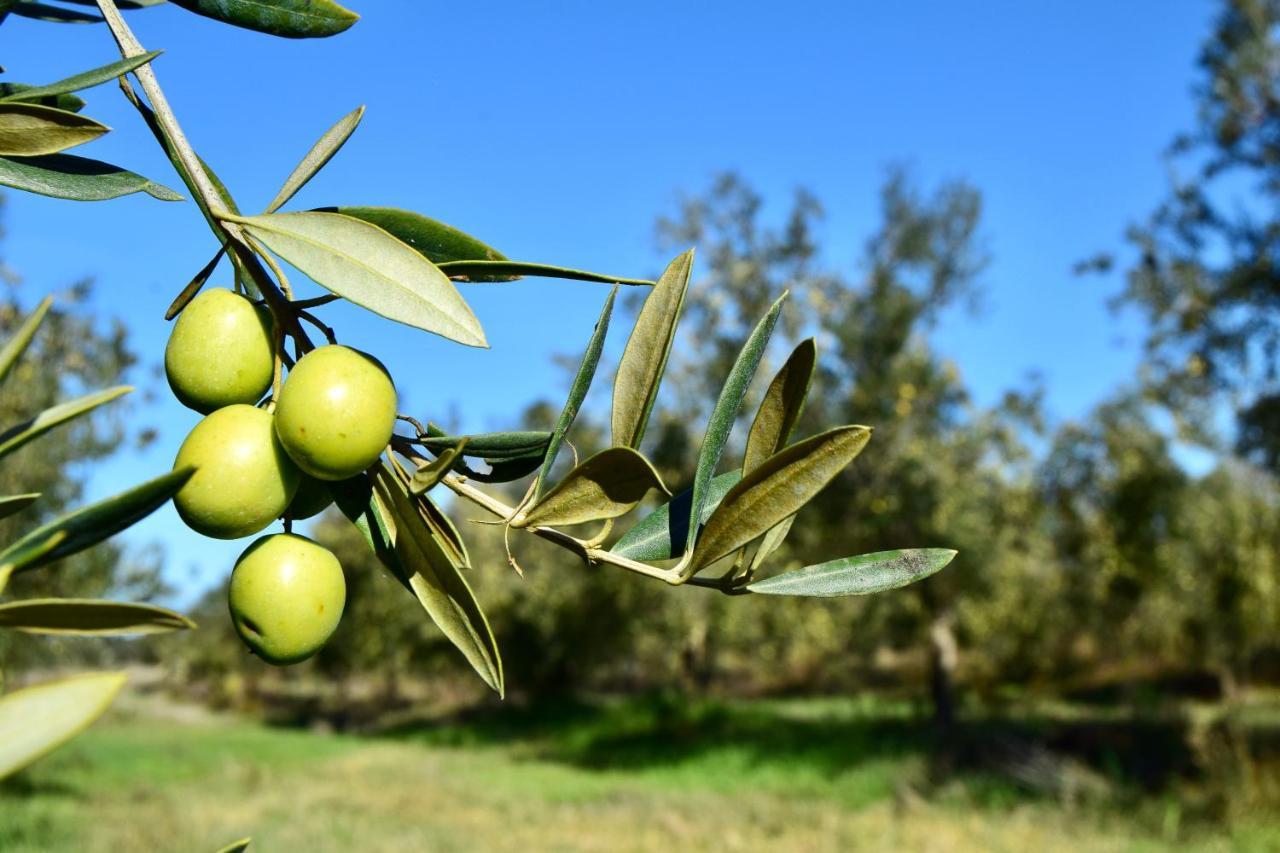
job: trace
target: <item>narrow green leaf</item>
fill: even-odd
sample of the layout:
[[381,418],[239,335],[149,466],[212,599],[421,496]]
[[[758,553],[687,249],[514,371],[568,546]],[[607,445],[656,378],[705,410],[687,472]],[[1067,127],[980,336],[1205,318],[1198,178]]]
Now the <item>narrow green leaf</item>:
[[189,467],[169,472],[126,491],[58,518],[25,535],[0,552],[0,590],[13,572],[31,570],[63,558],[103,541],[140,520],[169,500],[195,472]]
[[90,141],[107,132],[109,128],[94,120],[76,113],[30,103],[10,102],[0,104],[0,156],[30,157],[54,154]]
[[321,136],[287,178],[277,195],[267,207],[264,213],[273,213],[286,203],[330,161],[342,147],[358,126],[366,108],[361,106],[343,117]]
[[470,479],[484,483],[504,483],[513,482],[527,477],[541,467],[542,459],[541,455],[533,455],[504,460],[485,460],[491,470],[479,471],[460,463],[455,463],[455,469]]
[[348,29],[359,19],[358,15],[330,0],[169,0],[174,4],[197,14],[240,27],[285,38],[315,38],[335,35]]
[[8,628],[36,634],[91,635],[152,634],[196,628],[195,623],[183,615],[169,609],[147,604],[84,599],[51,598],[47,599],[30,599],[0,604],[0,628]]
[[[692,513],[692,488],[680,492],[669,502],[660,506],[633,527],[612,546],[611,553],[637,561],[659,561],[684,556]],[[716,476],[709,484],[699,518],[699,526],[703,525],[719,505],[724,496],[741,478],[741,472],[736,470]]]
[[100,16],[64,8],[33,0],[19,0],[18,4],[10,10],[17,16],[57,23],[99,23],[104,20]]
[[304,212],[228,218],[241,224],[251,235],[328,290],[382,316],[472,346],[487,347],[481,326],[450,280],[422,256],[380,228],[348,216],[328,213]]
[[[699,517],[705,501],[705,496],[740,408],[742,400],[764,354],[784,301],[788,294],[784,292],[752,331],[732,367],[710,416],[697,461],[692,497],[692,517]],[[692,548],[697,529],[690,525],[686,549]]]
[[[504,255],[481,241],[454,227],[414,212],[390,207],[362,206],[341,206],[343,207],[320,208],[318,212],[331,212],[356,218],[381,228],[438,266],[446,263],[464,261],[505,261]],[[475,281],[508,281],[519,276],[496,273],[471,279]],[[454,273],[445,273],[452,278],[458,278]]]
[[42,323],[53,302],[52,296],[46,296],[38,305],[9,340],[0,349],[0,383],[4,382],[13,366],[30,344],[36,332]]
[[182,201],[183,197],[169,188],[120,167],[95,160],[66,154],[56,154],[38,157],[0,157],[0,185],[56,198],[81,201],[94,201],[107,200],[138,192],[144,192],[162,201]]
[[426,464],[419,466],[413,475],[409,487],[410,493],[415,496],[425,494],[437,485],[452,468],[461,456],[470,438],[464,436],[457,445],[444,450],[433,460]]
[[652,489],[670,494],[650,462],[633,448],[613,447],[595,454],[573,469],[538,502],[512,520],[511,526],[516,528],[578,524],[618,517],[633,509]]
[[545,431],[510,431],[459,436],[452,436],[441,434],[430,434],[417,440],[424,446],[435,452],[458,446],[465,440],[462,455],[494,461],[505,460],[536,456],[540,460],[547,450],[553,434]]
[[785,573],[749,584],[746,588],[755,593],[775,595],[829,597],[872,594],[902,587],[923,579],[939,571],[951,562],[958,552],[948,549],[904,549],[842,558]]
[[638,316],[621,358],[615,380],[611,421],[613,445],[637,448],[643,436],[667,363],[691,274],[694,253],[692,249],[673,260],[647,297]]
[[225,246],[219,248],[209,262],[200,270],[196,274],[172,302],[166,311],[164,317],[165,321],[171,321],[192,301],[212,275],[226,251]]
[[428,614],[451,642],[460,650],[484,681],[501,696],[504,692],[504,679],[500,655],[490,627],[460,569],[449,557],[439,537],[433,534],[393,474],[385,468],[379,468],[375,475],[375,494],[382,505],[400,571],[404,573],[400,579],[413,591]]
[[796,516],[791,515],[769,529],[760,540],[748,564],[747,575],[752,577],[778,549],[783,543],[788,535],[794,523]]
[[810,386],[816,361],[816,345],[814,339],[810,338],[800,343],[793,351],[783,366],[775,376],[766,392],[750,429],[744,454],[743,471],[747,473],[786,445],[801,415]]
[[654,282],[650,280],[615,276],[553,265],[505,260],[459,259],[439,263],[440,267],[450,278],[473,282],[511,281],[527,276],[635,286],[654,286]]
[[[120,10],[125,11],[136,10],[158,6],[168,1],[166,0],[115,0],[115,4]],[[63,3],[74,5],[93,7],[97,6],[96,0],[59,0]]]
[[218,851],[216,853],[242,853],[250,847],[252,840],[250,836],[231,843]]
[[40,96],[30,97],[26,93],[37,88],[33,85],[9,82],[0,84],[0,101],[17,101],[38,103],[42,105],[72,112],[79,112],[87,104],[84,100],[73,94],[64,94],[49,96]]
[[571,386],[568,398],[549,441],[543,463],[535,483],[533,497],[535,501],[539,498],[549,476],[560,448],[582,405],[597,369],[611,318],[611,314],[618,289],[616,284],[608,296]]
[[695,571],[712,563],[762,535],[776,524],[796,512],[815,496],[845,467],[857,456],[870,438],[871,428],[863,426],[841,426],[793,444],[767,460],[733,487],[707,522],[693,549],[691,568]]
[[0,779],[8,776],[62,745],[81,732],[106,711],[126,682],[125,673],[93,673],[41,684],[8,693],[0,698]]
[[29,506],[41,497],[41,493],[29,493],[16,495],[0,497],[0,518],[6,518],[19,512]]
[[160,55],[162,51],[157,50],[113,62],[49,84],[26,89],[15,95],[9,95],[0,99],[4,101],[29,100],[34,97],[56,96],[87,89],[112,81],[150,62]]
[[0,434],[0,458],[12,453],[23,445],[53,428],[85,414],[132,391],[131,386],[119,386],[56,405],[42,412],[33,419],[16,425]]

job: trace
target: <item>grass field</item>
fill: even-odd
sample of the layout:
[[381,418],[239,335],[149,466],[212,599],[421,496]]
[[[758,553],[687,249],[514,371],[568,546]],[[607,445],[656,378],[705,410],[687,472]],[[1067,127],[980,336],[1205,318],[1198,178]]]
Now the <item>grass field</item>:
[[701,704],[690,710],[673,703],[638,701],[606,706],[567,706],[538,714],[510,712],[442,725],[410,727],[379,737],[313,733],[143,705],[134,700],[72,744],[0,787],[0,851],[212,851],[241,836],[254,835],[257,851],[694,850],[1039,850],[1280,849],[1280,822],[1257,812],[1227,829],[1187,818],[1169,796],[1112,794],[1073,805],[980,770],[952,773],[945,782],[932,781],[926,743],[917,724],[885,708],[846,701]]

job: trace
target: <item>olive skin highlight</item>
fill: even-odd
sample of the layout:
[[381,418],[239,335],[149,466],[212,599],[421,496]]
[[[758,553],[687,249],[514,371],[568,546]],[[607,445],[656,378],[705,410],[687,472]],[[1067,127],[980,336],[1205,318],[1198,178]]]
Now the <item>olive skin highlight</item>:
[[175,459],[174,468],[193,466],[197,470],[173,499],[180,517],[196,532],[218,539],[235,539],[257,533],[283,514],[296,494],[302,476],[280,444],[275,432],[272,415],[264,410],[241,404],[222,408],[202,419],[186,438]]
[[397,401],[394,385],[383,366],[369,355],[339,345],[328,345],[314,350],[303,357],[290,372],[282,387],[275,414],[277,432],[287,453],[304,472],[320,480],[335,481],[349,478],[365,470],[376,461],[389,442],[396,419]]
[[289,665],[310,657],[323,647],[338,625],[344,608],[346,595],[345,579],[340,563],[332,553],[308,538],[293,534],[274,534],[258,538],[239,558],[233,570],[228,589],[228,604],[235,629],[247,646],[264,661],[276,665]]
[[261,399],[271,385],[273,374],[272,320],[266,309],[229,290],[209,289],[195,297],[178,318],[165,349],[165,373],[173,393],[186,406],[204,414],[237,403],[252,404]]

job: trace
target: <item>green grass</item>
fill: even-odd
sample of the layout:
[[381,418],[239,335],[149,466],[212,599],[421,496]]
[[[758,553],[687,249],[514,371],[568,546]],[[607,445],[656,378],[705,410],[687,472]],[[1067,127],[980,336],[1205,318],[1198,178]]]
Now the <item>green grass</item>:
[[845,700],[722,704],[647,700],[474,715],[444,725],[405,727],[377,738],[316,734],[231,720],[197,719],[182,724],[144,713],[112,716],[63,749],[0,788],[0,851],[214,850],[237,837],[254,835],[258,851],[505,850],[848,850],[852,849],[1039,850],[1280,849],[1280,824],[1259,813],[1229,830],[1188,822],[1174,800],[1157,795],[1070,807],[979,767],[954,770],[941,782],[932,771],[929,736],[899,707]]

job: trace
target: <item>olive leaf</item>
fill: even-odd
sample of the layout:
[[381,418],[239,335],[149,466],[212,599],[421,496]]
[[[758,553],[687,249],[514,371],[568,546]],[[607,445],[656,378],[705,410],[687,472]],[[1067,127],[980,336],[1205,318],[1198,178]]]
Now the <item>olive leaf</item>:
[[[684,556],[692,513],[692,488],[676,495],[671,501],[660,506],[633,527],[612,546],[611,553],[637,561],[658,561]],[[728,491],[741,479],[741,472],[735,470],[713,477],[706,491],[706,497],[699,518],[699,526],[705,523]]]
[[182,201],[183,197],[169,188],[120,167],[92,159],[64,154],[54,154],[36,157],[0,157],[0,185],[55,198],[83,201],[107,200],[142,191],[161,201]]
[[20,0],[10,11],[16,15],[33,19],[58,23],[101,23],[104,19],[95,15],[64,8],[33,0]]
[[53,300],[51,296],[46,296],[23,322],[19,328],[5,343],[0,349],[0,383],[4,382],[15,363],[30,344],[36,332],[42,323],[52,304]]
[[[699,452],[692,492],[691,517],[699,517],[706,499],[705,495],[720,459],[741,405],[742,400],[763,356],[788,293],[784,291],[752,331],[731,368],[710,416]],[[690,524],[685,550],[690,549],[697,534],[697,528]]]
[[[168,0],[115,0],[115,4],[121,11],[137,10],[161,5]],[[96,0],[60,0],[60,2],[67,4],[93,7],[97,6]]]
[[165,321],[172,321],[192,301],[212,275],[226,251],[225,245],[218,250],[207,264],[200,270],[196,274],[171,303],[164,315]]
[[956,555],[956,551],[948,549],[903,549],[842,558],[792,571],[748,584],[746,588],[755,593],[774,595],[829,597],[870,594],[902,587],[928,577],[948,565]]
[[37,97],[57,96],[87,89],[112,81],[150,62],[160,55],[162,51],[157,50],[122,59],[45,85],[24,88],[15,93],[7,93],[0,98],[0,102],[17,101],[27,101]]
[[474,282],[515,280],[525,276],[555,278],[600,283],[639,286],[654,286],[654,282],[650,280],[622,277],[552,265],[499,259],[489,260],[476,259],[472,260],[456,260],[443,262],[438,265],[450,278]]
[[816,346],[813,338],[808,338],[796,347],[770,384],[761,403],[751,427],[744,452],[743,472],[747,473],[786,445],[802,413],[812,378],[816,361]]
[[618,517],[633,509],[652,489],[670,494],[650,462],[636,450],[626,447],[613,447],[593,455],[573,469],[535,504],[512,519],[510,525],[515,528],[579,524]]
[[457,445],[448,448],[440,452],[436,459],[418,467],[411,479],[409,486],[410,493],[415,496],[424,494],[436,486],[452,468],[459,459],[470,438],[464,436]]
[[108,132],[109,128],[93,119],[71,112],[29,103],[9,102],[0,104],[0,156],[29,157],[54,154],[90,141]]
[[428,424],[428,434],[415,440],[434,452],[460,446],[465,441],[463,455],[494,461],[533,457],[541,458],[548,448],[552,433],[544,431],[510,431],[457,436],[448,435],[433,424]]
[[441,545],[447,549],[449,561],[461,569],[470,568],[470,559],[465,544],[459,532],[447,515],[426,495],[413,495],[412,490],[413,477],[399,464],[398,460],[392,459],[393,472],[404,490],[409,493],[411,502],[415,505],[422,519],[431,533],[441,541]]
[[93,673],[40,684],[0,696],[0,779],[10,775],[57,748],[81,732],[106,711],[126,682],[125,673]]
[[332,36],[348,29],[360,18],[357,14],[329,0],[169,0],[174,4],[197,14],[240,27],[286,38],[312,38]]
[[690,568],[696,571],[729,554],[763,534],[776,524],[796,512],[823,489],[865,446],[871,435],[870,427],[854,426],[838,427],[791,445],[768,459],[731,489],[707,522],[693,549]]
[[317,174],[342,147],[359,125],[365,110],[364,105],[343,117],[321,136],[291,173],[275,197],[265,210],[265,213],[272,213],[289,201],[299,190]]
[[[460,261],[505,261],[505,256],[490,246],[454,227],[414,212],[390,207],[364,206],[343,206],[327,208],[318,208],[318,212],[331,212],[356,218],[381,228],[444,270],[443,264]],[[491,274],[470,279],[474,281],[509,281],[518,276],[503,274]],[[452,278],[460,277],[453,273],[445,273]]]
[[332,213],[306,212],[269,214],[251,217],[229,215],[225,218],[240,224],[256,239],[331,292],[384,317],[472,346],[487,347],[483,329],[451,281],[430,262],[382,229],[352,217]]
[[0,627],[38,634],[93,635],[149,634],[196,628],[192,620],[174,611],[153,605],[86,599],[50,598],[46,599],[30,599],[0,604]]
[[148,481],[124,492],[64,515],[23,536],[0,552],[0,589],[4,588],[9,576],[14,572],[34,569],[90,547],[141,520],[177,493],[194,472],[194,468],[184,467]]
[[549,476],[560,448],[581,407],[596,372],[605,341],[618,288],[616,284],[605,302],[570,388],[569,396],[563,408],[546,449],[545,458],[534,485],[533,500],[537,500]]
[[458,565],[452,561],[439,536],[434,535],[394,475],[384,467],[379,467],[374,476],[374,491],[397,561],[387,568],[400,572],[398,577],[416,596],[428,614],[445,635],[462,653],[485,682],[501,696],[504,692],[504,679],[500,655],[490,627]]
[[73,419],[81,416],[132,391],[131,386],[119,386],[56,405],[42,412],[34,418],[9,428],[0,434],[0,458],[16,450],[23,445],[51,429]]
[[456,463],[454,470],[475,481],[485,483],[504,483],[513,482],[527,477],[541,467],[542,459],[541,455],[532,455],[503,460],[485,460],[489,466],[489,471],[478,471],[462,463]]
[[747,576],[753,576],[778,549],[784,542],[794,523],[796,516],[791,515],[769,529],[761,538],[755,549],[747,566]]
[[7,101],[31,102],[72,112],[78,112],[86,106],[86,101],[73,94],[43,95],[29,96],[25,93],[37,88],[33,85],[9,82],[0,84],[0,102]]
[[0,497],[0,519],[6,518],[19,512],[29,506],[41,497],[41,493],[28,493],[23,494]]
[[612,441],[615,446],[638,447],[656,398],[674,339],[676,329],[691,275],[694,251],[690,249],[672,261],[646,298],[624,349],[615,379],[611,419]]
[[217,853],[242,853],[249,848],[252,842],[251,836],[238,840],[220,849]]

